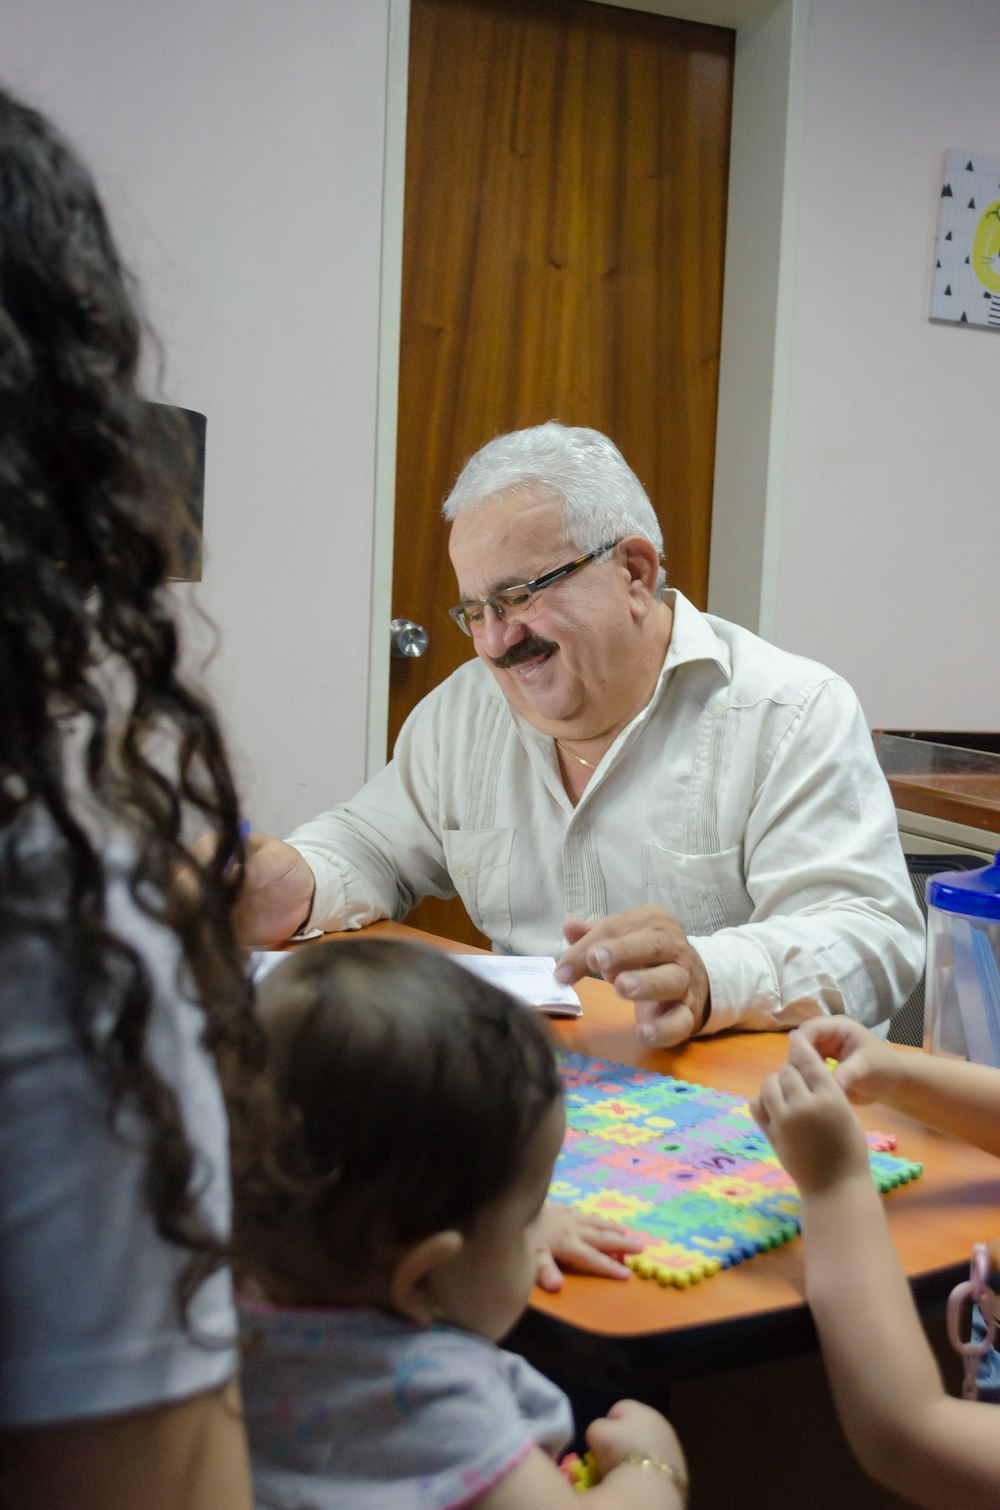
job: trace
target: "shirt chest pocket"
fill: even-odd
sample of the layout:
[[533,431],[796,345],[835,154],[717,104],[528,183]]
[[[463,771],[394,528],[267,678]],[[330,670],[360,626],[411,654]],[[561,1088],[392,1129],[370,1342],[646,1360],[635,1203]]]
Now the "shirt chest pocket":
[[742,925],[748,921],[753,909],[743,875],[741,846],[711,854],[687,854],[673,851],[648,841],[643,847],[644,865],[645,901],[665,907],[678,918],[687,933],[693,936],[705,936],[725,927]]
[[514,834],[514,829],[500,828],[480,830],[444,830],[442,836],[447,869],[457,892],[476,927],[501,948],[509,947],[511,925],[510,865]]

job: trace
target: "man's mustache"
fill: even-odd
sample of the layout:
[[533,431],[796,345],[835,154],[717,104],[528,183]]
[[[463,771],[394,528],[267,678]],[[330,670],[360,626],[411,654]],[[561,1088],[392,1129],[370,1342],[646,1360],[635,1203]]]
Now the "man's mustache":
[[535,635],[515,643],[500,657],[490,659],[497,669],[504,670],[546,654],[556,651],[558,647],[555,643]]

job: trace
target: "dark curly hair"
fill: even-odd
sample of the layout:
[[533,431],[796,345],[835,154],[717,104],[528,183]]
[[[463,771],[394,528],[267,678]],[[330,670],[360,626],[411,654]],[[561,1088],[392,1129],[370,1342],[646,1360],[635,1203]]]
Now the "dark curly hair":
[[304,1255],[320,1253],[348,1299],[358,1275],[377,1269],[393,1246],[417,1242],[442,1229],[470,1230],[482,1207],[511,1188],[527,1162],[531,1137],[562,1089],[552,1048],[541,1016],[436,950],[410,943],[360,939],[305,946],[270,973],[259,985],[259,1011],[269,1046],[269,1086],[251,1123],[251,1144],[234,1148],[235,1260],[275,1300],[295,1300],[293,1271]]
[[[217,719],[179,674],[177,634],[165,593],[169,529],[184,496],[183,431],[171,432],[168,408],[144,402],[136,387],[141,328],[131,289],[89,173],[43,116],[0,90],[0,951],[31,939],[62,962],[71,997],[67,1004],[81,1043],[107,1081],[110,1114],[127,1103],[138,1107],[148,1131],[148,1201],[161,1237],[188,1250],[180,1285],[182,1306],[226,1256],[224,1242],[199,1212],[199,1173],[174,1090],[158,1073],[148,1048],[153,989],[147,963],[107,922],[108,834],[127,838],[130,892],[138,909],[177,936],[182,951],[177,986],[201,1004],[205,1045],[225,1069],[253,1069],[263,1052],[230,915],[242,879],[237,800]],[[195,822],[219,833],[217,858],[196,861],[186,837]],[[231,1115],[238,1117],[241,1094],[230,1096]]]

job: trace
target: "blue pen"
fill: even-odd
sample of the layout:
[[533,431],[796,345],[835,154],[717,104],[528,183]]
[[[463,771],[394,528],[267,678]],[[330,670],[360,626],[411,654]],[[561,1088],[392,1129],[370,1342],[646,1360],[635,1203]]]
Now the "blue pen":
[[246,847],[247,842],[252,832],[252,823],[246,819],[240,819],[238,825],[238,842],[236,851],[232,853],[225,867],[225,874],[228,878],[237,862],[245,859]]

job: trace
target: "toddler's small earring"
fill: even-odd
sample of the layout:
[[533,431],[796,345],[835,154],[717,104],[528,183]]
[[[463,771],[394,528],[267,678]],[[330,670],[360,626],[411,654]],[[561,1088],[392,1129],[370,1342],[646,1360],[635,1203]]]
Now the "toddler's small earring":
[[444,1308],[438,1304],[433,1304],[430,1309],[430,1316],[433,1323],[438,1324],[443,1323],[446,1318]]

